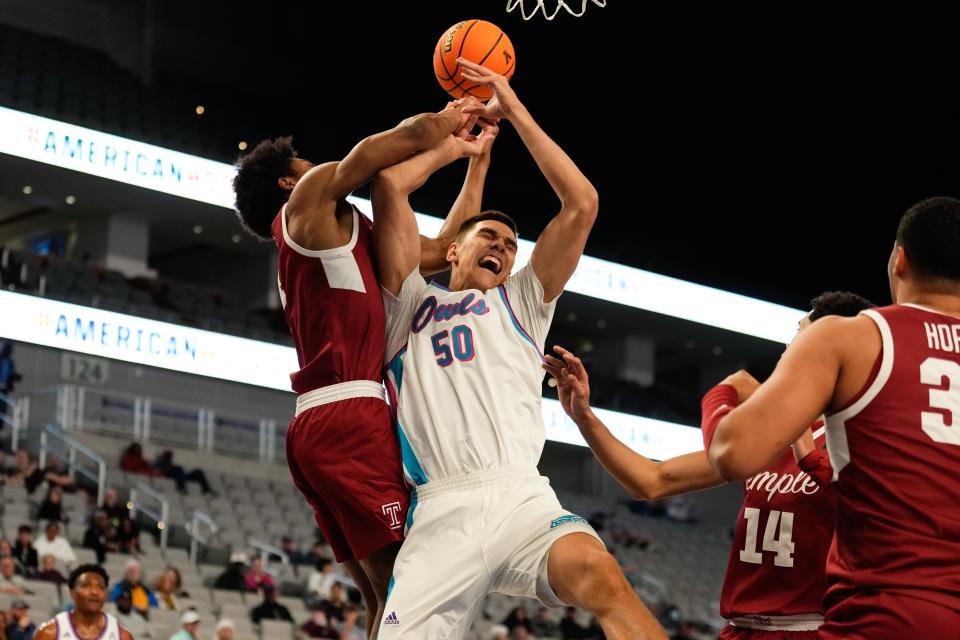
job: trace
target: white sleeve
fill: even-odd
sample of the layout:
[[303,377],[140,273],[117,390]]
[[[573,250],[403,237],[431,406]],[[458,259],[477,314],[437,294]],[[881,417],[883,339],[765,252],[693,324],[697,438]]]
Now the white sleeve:
[[383,362],[388,363],[393,357],[407,342],[413,317],[422,300],[428,285],[417,267],[404,280],[397,298],[381,287],[386,315],[386,327],[387,331],[386,350]]
[[522,327],[535,342],[542,352],[544,348],[544,344],[551,325],[558,297],[549,302],[544,302],[544,289],[532,267],[529,263],[511,276],[505,286],[508,302],[513,314]]

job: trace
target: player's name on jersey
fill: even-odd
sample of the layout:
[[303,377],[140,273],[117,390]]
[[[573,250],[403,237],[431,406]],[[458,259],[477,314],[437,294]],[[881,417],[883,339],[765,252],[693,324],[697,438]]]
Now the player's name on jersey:
[[775,493],[790,494],[800,494],[811,495],[817,493],[819,486],[806,472],[801,471],[795,476],[791,473],[780,474],[775,472],[764,471],[750,478],[746,483],[746,491],[755,490],[762,493],[766,490],[768,500],[772,500]]
[[923,322],[929,349],[943,351],[949,353],[960,353],[960,324],[938,324]]

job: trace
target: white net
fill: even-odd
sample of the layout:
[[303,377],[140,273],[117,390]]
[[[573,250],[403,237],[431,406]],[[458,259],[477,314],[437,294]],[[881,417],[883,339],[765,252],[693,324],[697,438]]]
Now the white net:
[[554,19],[562,9],[574,17],[581,17],[590,3],[600,7],[606,7],[606,0],[551,0],[507,0],[506,12],[511,12],[519,8],[523,20],[529,20],[541,12],[548,21]]

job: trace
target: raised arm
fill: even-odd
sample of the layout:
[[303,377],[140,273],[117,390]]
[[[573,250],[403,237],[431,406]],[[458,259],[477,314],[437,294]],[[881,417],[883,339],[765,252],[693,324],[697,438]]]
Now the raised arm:
[[466,107],[463,111],[485,118],[504,118],[511,122],[561,202],[561,210],[548,225],[538,239],[531,258],[531,264],[544,290],[544,302],[551,301],[559,295],[576,268],[597,215],[598,197],[596,190],[571,159],[540,127],[514,93],[506,78],[483,67],[461,59],[464,79],[492,88],[495,97],[484,107]]
[[485,181],[490,164],[490,152],[494,141],[499,131],[497,124],[489,121],[480,121],[481,133],[477,140],[481,145],[478,155],[470,156],[466,177],[457,198],[444,221],[443,225],[435,238],[421,237],[421,248],[420,269],[422,274],[427,275],[446,270],[449,266],[446,257],[449,246],[453,242],[462,223],[467,219],[476,215],[480,212]]
[[[799,334],[787,350],[770,378],[746,401],[723,418],[718,426],[709,450],[710,460],[721,476],[729,480],[746,478],[768,467],[793,443],[797,441],[817,418],[832,406],[847,352],[857,349],[870,353],[872,339],[880,340],[868,333],[873,322],[866,318],[827,318],[821,319]],[[763,425],[762,429],[752,428],[751,425]]]
[[375,220],[374,235],[381,284],[386,291],[397,296],[405,279],[421,263],[421,245],[415,215],[409,203],[409,194],[421,186],[437,169],[465,155],[476,155],[480,148],[480,142],[467,140],[450,135],[434,147],[412,157],[379,173],[372,185],[371,196]]
[[723,480],[711,466],[705,452],[699,451],[675,457],[658,463],[636,453],[616,438],[591,410],[589,403],[589,378],[579,358],[561,347],[553,347],[560,358],[546,354],[544,367],[557,381],[561,403],[565,411],[577,425],[594,454],[607,471],[624,487],[634,499],[658,499],[702,490],[723,484]]

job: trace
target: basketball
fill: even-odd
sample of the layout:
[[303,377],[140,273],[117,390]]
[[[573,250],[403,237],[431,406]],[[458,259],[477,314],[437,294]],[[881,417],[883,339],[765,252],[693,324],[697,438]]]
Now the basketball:
[[483,66],[510,79],[515,69],[516,59],[511,41],[499,27],[487,21],[474,19],[460,22],[447,29],[437,43],[434,54],[434,70],[441,87],[455,99],[470,95],[482,101],[488,101],[493,94],[489,88],[464,80],[457,59],[462,58]]

